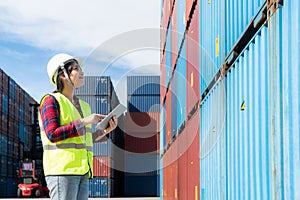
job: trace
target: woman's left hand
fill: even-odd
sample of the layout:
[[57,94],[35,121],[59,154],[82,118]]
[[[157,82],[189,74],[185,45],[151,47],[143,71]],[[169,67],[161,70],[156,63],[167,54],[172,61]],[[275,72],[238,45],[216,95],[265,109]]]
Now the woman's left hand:
[[117,116],[113,116],[109,121],[109,126],[104,130],[106,134],[114,130],[117,126],[118,121],[116,117]]

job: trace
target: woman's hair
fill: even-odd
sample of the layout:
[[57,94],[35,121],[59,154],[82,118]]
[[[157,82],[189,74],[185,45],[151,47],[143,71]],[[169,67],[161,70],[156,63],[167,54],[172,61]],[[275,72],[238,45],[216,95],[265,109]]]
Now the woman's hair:
[[[64,87],[62,79],[62,74],[64,74],[63,70],[60,68],[59,67],[58,72],[56,83],[57,87],[56,91],[61,92],[63,91]],[[72,71],[72,66],[74,63],[78,63],[77,62],[76,60],[72,60],[68,62],[64,65],[64,67],[66,70],[68,75],[70,75],[70,74]]]

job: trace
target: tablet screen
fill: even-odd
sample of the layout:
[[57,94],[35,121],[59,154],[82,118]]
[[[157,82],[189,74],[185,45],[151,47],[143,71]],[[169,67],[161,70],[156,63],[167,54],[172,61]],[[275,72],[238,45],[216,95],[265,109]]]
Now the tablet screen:
[[108,125],[110,119],[115,115],[117,119],[120,115],[121,115],[126,111],[126,107],[122,104],[120,104],[112,110],[109,114],[96,125],[96,129],[104,130]]

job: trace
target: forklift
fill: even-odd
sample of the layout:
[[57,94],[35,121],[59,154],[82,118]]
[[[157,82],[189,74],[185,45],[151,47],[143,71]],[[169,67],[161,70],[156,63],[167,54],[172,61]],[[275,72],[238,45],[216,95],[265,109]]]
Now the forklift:
[[20,198],[21,197],[38,197],[45,196],[49,197],[49,191],[45,183],[42,170],[36,169],[35,164],[35,160],[27,159],[23,160],[25,161],[21,161],[21,168],[17,172],[20,180],[20,184],[18,184],[17,196]]

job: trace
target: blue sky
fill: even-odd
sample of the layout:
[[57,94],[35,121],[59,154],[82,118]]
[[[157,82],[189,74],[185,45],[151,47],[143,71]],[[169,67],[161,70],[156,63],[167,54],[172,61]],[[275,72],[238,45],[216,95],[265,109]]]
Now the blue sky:
[[119,96],[124,97],[126,90],[124,90],[126,75],[145,74],[159,74],[159,33],[161,10],[161,0],[94,0],[84,1],[74,0],[54,1],[47,0],[43,1],[33,0],[23,1],[19,0],[11,1],[0,1],[0,68],[11,77],[37,101],[46,93],[50,92],[55,89],[49,82],[46,70],[47,61],[57,53],[63,52],[82,57],[85,61],[84,71],[86,75],[110,75],[116,85]]

